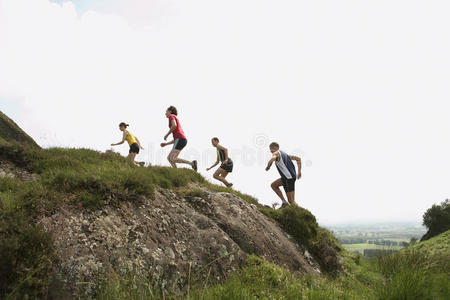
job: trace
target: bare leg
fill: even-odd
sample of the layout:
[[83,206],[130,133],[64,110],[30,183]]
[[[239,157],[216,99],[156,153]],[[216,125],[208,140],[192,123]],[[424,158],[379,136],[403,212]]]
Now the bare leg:
[[286,193],[287,195],[288,200],[290,204],[295,205],[297,205],[295,201],[295,191],[291,191],[293,192],[288,192]]
[[172,166],[172,167],[177,168],[176,164],[178,163],[181,164],[187,164],[191,166],[193,165],[193,163],[189,161],[178,158],[178,154],[179,155],[181,151],[180,150],[172,149],[168,156],[168,160]]
[[226,185],[227,186],[229,186],[231,184],[225,179],[228,174],[229,173],[225,170],[221,168],[220,168],[218,169],[217,169],[213,176],[215,179],[220,181]]
[[279,197],[283,202],[287,202],[286,201],[282,192],[280,189],[281,185],[282,187],[283,185],[281,178],[272,183],[271,186],[273,190]]
[[129,153],[128,158],[129,159],[136,165],[138,165],[138,164],[135,160],[135,158],[137,154],[132,152],[133,153]]

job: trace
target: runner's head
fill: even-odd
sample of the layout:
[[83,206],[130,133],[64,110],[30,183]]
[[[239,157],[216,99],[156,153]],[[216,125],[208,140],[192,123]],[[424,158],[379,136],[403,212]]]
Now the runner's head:
[[274,142],[272,142],[269,146],[271,152],[273,153],[279,150],[280,147],[278,143]]
[[119,125],[119,129],[122,131],[126,130],[126,128],[130,125],[124,122],[121,122]]
[[177,111],[176,107],[172,106],[171,106],[167,108],[166,113],[166,117],[170,117],[168,116],[173,115],[177,116]]
[[219,143],[219,139],[217,137],[213,137],[211,141],[213,146],[216,147]]

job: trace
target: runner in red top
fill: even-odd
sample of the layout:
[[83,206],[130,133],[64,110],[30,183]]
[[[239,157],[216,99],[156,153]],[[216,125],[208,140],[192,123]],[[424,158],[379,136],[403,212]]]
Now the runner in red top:
[[169,142],[165,143],[161,143],[161,147],[164,147],[168,145],[173,144],[173,148],[169,154],[167,158],[170,163],[172,167],[177,168],[177,163],[182,164],[189,164],[197,172],[197,161],[195,160],[191,162],[189,161],[178,158],[178,156],[183,148],[187,145],[187,140],[185,136],[177,116],[177,110],[174,106],[170,106],[166,111],[166,116],[169,120],[169,125],[170,131],[163,137],[166,141],[170,134],[173,134],[173,140]]
[[176,127],[174,131],[173,132],[173,138],[176,139],[181,138],[186,139],[182,128],[180,124],[179,120],[176,115],[172,114],[171,113],[168,117],[169,121],[169,128],[173,127],[172,126],[172,121],[175,121],[176,123]]

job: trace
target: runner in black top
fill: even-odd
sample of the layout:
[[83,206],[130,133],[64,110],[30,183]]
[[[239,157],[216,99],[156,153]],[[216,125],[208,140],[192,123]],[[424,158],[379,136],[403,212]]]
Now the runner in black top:
[[225,178],[228,174],[232,172],[233,168],[233,162],[228,156],[228,150],[219,144],[219,140],[216,136],[212,140],[212,145],[217,148],[217,160],[214,165],[209,168],[205,169],[208,171],[215,167],[216,166],[221,162],[221,166],[217,169],[213,176],[215,179],[220,181],[226,185],[227,187],[231,187],[233,184],[228,182]]

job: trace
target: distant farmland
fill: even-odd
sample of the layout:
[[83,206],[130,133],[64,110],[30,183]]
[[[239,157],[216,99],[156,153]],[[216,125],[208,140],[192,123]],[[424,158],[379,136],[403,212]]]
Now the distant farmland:
[[359,252],[360,254],[364,254],[364,250],[367,249],[386,250],[398,250],[402,248],[401,246],[392,246],[390,247],[379,245],[364,243],[362,244],[346,244],[342,245],[347,251],[352,252]]

